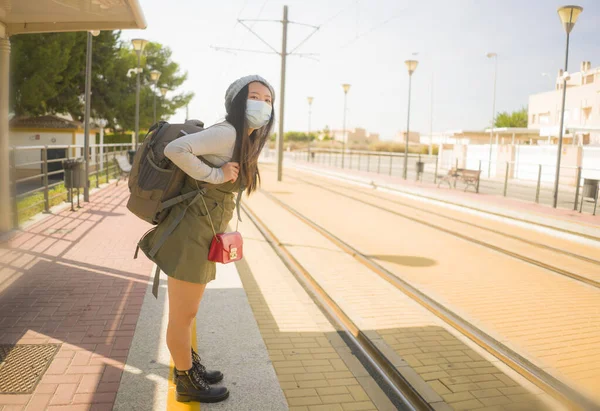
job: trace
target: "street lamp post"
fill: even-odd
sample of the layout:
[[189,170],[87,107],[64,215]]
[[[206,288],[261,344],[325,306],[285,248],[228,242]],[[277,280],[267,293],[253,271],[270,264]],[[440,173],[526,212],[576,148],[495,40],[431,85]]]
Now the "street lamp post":
[[142,72],[141,65],[141,56],[148,42],[147,40],[141,39],[133,39],[132,42],[133,46],[138,58],[137,68],[136,73],[137,73],[136,88],[136,101],[135,124],[135,150],[137,150],[139,139],[139,120],[140,80],[140,73]]
[[342,85],[344,92],[344,105],[343,126],[343,137],[342,135],[343,140],[342,161],[341,160],[342,166],[342,170],[344,167],[344,162],[346,147],[346,125],[347,103],[347,95],[349,90],[351,86],[350,84],[342,84]]
[[408,105],[407,123],[406,136],[405,148],[404,165],[403,177],[406,181],[407,177],[408,160],[409,144],[410,122],[410,113],[411,95],[412,79],[412,75],[416,69],[418,65],[418,61],[414,60],[406,60],[405,63],[407,67],[409,75],[409,82]]
[[568,5],[559,8],[558,11],[559,16],[567,35],[566,40],[565,63],[563,82],[563,88],[559,134],[557,160],[553,199],[553,207],[557,208],[561,159],[563,138],[564,116],[566,95],[567,83],[567,77],[569,44],[570,34],[579,16],[583,10],[583,8],[579,6]]
[[308,105],[309,105],[308,118],[308,135],[307,133],[308,141],[308,159],[307,159],[310,163],[310,152],[311,142],[310,138],[311,126],[311,121],[312,105],[314,98],[315,97],[307,97]]
[[488,178],[492,177],[491,176],[492,151],[493,141],[493,137],[495,122],[495,115],[496,93],[496,89],[497,67],[497,54],[492,52],[486,54],[487,58],[494,58],[495,62],[494,77],[493,98],[492,113],[492,120],[490,132],[489,148],[488,171]]
[[84,193],[84,201],[89,202],[89,176],[90,138],[89,134],[90,130],[89,124],[90,122],[91,100],[91,87],[92,43],[92,37],[98,36],[100,32],[95,30],[87,33],[86,69],[85,74],[85,102],[84,125],[84,167],[86,179],[85,178]]
[[[168,91],[168,88],[164,87],[161,87],[160,89],[161,95],[163,99],[164,100]],[[162,117],[161,115],[161,119],[162,121]]]
[[150,73],[151,80],[154,86],[153,95],[153,124],[157,123],[156,122],[156,93],[157,83],[161,75],[161,72],[157,70],[152,70]]

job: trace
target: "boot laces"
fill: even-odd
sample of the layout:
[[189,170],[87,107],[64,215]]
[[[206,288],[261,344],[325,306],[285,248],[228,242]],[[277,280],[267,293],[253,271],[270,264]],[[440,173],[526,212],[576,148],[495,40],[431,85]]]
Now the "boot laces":
[[210,386],[208,382],[205,378],[203,374],[199,371],[197,367],[193,366],[192,367],[188,373],[190,375],[192,382],[196,387],[201,389],[204,390],[209,390]]
[[206,370],[205,366],[201,364],[201,358],[192,348],[192,361],[194,366],[198,368],[199,372],[203,374],[201,375],[205,375],[206,371]]

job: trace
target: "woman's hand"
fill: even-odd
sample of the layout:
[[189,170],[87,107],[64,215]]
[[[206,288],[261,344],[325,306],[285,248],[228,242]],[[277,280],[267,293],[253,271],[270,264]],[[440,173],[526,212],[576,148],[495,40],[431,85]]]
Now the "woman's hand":
[[239,163],[233,162],[229,162],[222,166],[221,169],[223,170],[224,176],[224,182],[228,182],[230,181],[234,182],[237,180],[239,172]]

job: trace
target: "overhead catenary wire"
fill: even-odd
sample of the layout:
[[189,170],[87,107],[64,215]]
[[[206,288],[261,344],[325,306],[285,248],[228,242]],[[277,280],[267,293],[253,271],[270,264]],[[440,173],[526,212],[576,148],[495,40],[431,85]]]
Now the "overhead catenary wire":
[[404,9],[387,19],[375,25],[366,31],[358,35],[346,44],[339,48],[339,50],[347,48],[358,40],[370,34],[388,24],[392,21],[400,17],[401,17],[401,13],[407,9]]

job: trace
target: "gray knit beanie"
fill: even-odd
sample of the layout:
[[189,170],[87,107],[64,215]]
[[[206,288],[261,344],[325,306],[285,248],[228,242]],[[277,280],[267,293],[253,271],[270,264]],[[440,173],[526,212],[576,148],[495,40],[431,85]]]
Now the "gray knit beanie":
[[274,104],[275,98],[275,93],[273,87],[262,77],[258,75],[251,75],[240,78],[232,83],[228,88],[226,92],[225,99],[225,107],[228,114],[234,99],[242,89],[247,85],[253,82],[260,82],[269,88],[272,96],[272,104]]

